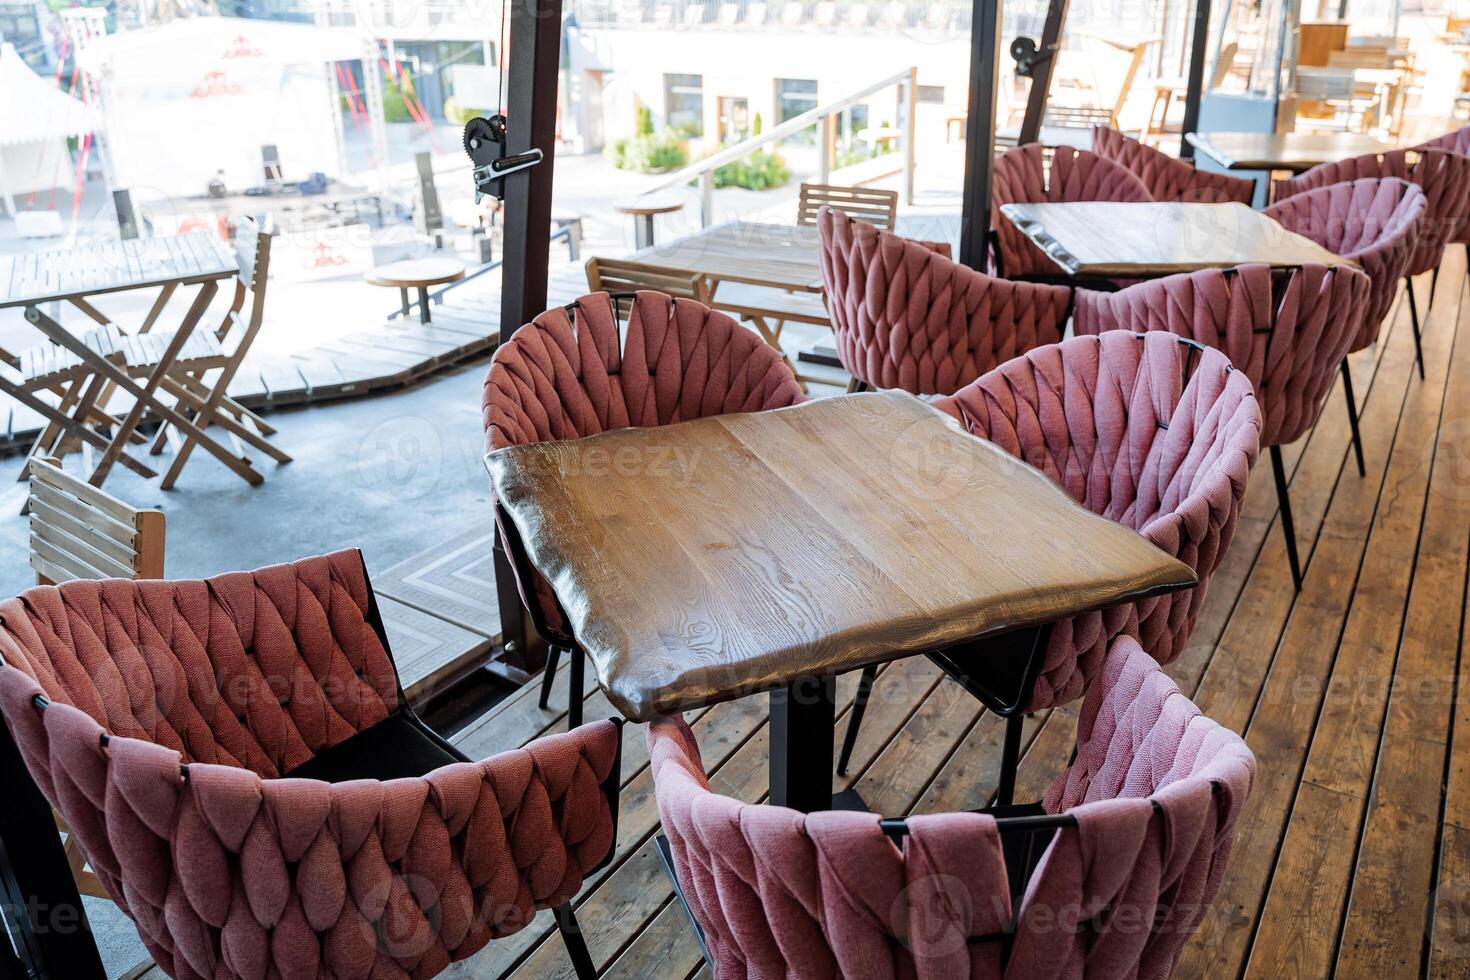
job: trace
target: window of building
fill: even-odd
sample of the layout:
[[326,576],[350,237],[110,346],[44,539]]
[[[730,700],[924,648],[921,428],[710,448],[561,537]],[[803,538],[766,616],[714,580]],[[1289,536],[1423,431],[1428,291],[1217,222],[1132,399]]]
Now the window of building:
[[666,74],[664,79],[665,113],[667,126],[688,137],[701,137],[704,131],[703,115],[702,76],[695,74]]
[[[817,107],[817,81],[805,79],[776,79],[775,85],[777,124],[782,123],[812,109]],[[787,138],[789,142],[810,144],[815,142],[815,128],[808,128],[799,133]]]

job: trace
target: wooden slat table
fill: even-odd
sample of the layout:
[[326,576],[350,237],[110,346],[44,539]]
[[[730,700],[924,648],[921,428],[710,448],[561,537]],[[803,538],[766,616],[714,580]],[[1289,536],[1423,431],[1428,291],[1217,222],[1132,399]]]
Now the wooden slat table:
[[1227,169],[1302,172],[1320,164],[1366,154],[1386,152],[1396,147],[1364,133],[1289,133],[1277,134],[1242,132],[1187,133],[1186,139],[1197,149]]
[[[1193,572],[1131,530],[1085,510],[1041,473],[964,430],[957,421],[904,392],[884,392],[823,399],[771,412],[717,416],[661,427],[624,429],[581,439],[510,447],[485,457],[515,552],[523,553],[551,584],[610,702],[636,721],[754,694],[772,692],[771,800],[808,811],[831,805],[834,675],[918,653],[1019,678],[1018,704],[1024,708],[1052,621],[1195,584]],[[1027,662],[995,663],[1027,631]]]
[[1306,264],[1354,264],[1242,203],[1129,202],[1067,202],[1063,203],[1014,203],[1001,206],[1001,212],[1068,275],[1107,278],[1149,278],[1208,268],[1227,268],[1243,264],[1264,263],[1276,268],[1291,268]]
[[[24,307],[25,317],[52,343],[71,352],[105,382],[129,393],[136,403],[108,439],[81,420],[66,415],[0,373],[0,390],[85,442],[104,451],[88,482],[100,487],[113,464],[125,453],[126,442],[147,409],[157,413],[237,472],[241,472],[241,461],[175,408],[156,399],[156,391],[218,291],[219,282],[238,275],[236,256],[213,236],[197,234],[95,243],[67,249],[0,257],[0,308]],[[128,290],[162,287],[141,329],[150,330],[175,290],[195,284],[200,289],[151,374],[140,385],[123,366],[39,309],[43,304],[66,301],[106,328],[114,328],[109,319],[89,302],[89,297]]]
[[820,292],[821,284],[818,231],[814,226],[785,225],[743,221],[735,221],[714,226],[675,241],[636,251],[630,258],[643,264],[668,270],[697,272],[716,282],[735,282],[774,287],[791,291]]

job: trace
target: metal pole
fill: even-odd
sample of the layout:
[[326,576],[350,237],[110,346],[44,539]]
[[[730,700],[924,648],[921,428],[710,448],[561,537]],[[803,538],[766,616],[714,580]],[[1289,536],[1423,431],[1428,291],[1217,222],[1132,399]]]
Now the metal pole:
[[973,0],[969,90],[970,106],[967,120],[960,259],[964,264],[983,272],[987,263],[992,182],[993,178],[997,85],[1000,54],[1000,0]]
[[1204,67],[1210,16],[1210,0],[1196,0],[1184,116],[1182,121],[1180,151],[1181,157],[1188,159],[1194,157],[1194,146],[1188,140],[1188,135],[1198,130],[1201,100],[1203,95]]
[[903,116],[901,141],[903,158],[902,186],[903,204],[913,205],[915,189],[916,124],[918,81],[918,69],[916,65],[910,71],[908,79],[899,86],[900,98]]
[[1046,57],[1033,73],[1024,116],[1017,145],[1025,145],[1037,141],[1042,125],[1056,58],[1060,51],[1047,55],[1060,45],[1069,8],[1069,0],[1052,0],[1048,8],[1039,49]]
[[[538,147],[544,155],[541,164],[505,178],[504,249],[500,327],[503,338],[545,310],[547,305],[556,111],[561,30],[561,0],[516,0],[511,4],[507,90],[508,152],[514,155]],[[510,565],[496,533],[495,570],[506,662],[516,667],[539,666],[539,657],[530,657],[531,636]]]

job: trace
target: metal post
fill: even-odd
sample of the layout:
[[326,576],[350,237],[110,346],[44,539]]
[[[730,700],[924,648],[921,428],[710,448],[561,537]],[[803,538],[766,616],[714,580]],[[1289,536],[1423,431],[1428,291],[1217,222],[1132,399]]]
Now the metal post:
[[1180,156],[1187,159],[1194,157],[1194,147],[1187,137],[1198,129],[1204,78],[1204,67],[1210,16],[1210,0],[1196,0],[1194,25],[1192,36],[1184,115],[1181,130]]
[[832,770],[835,739],[835,679],[829,676],[824,678],[801,678],[789,686],[772,690],[769,696],[770,712],[769,803],[806,812],[825,810],[832,808]]
[[[516,0],[511,4],[507,90],[508,152],[514,154],[538,147],[544,155],[541,164],[506,177],[500,328],[503,337],[545,310],[547,303],[555,126],[561,29],[561,0]],[[515,585],[512,569],[496,532],[495,567],[498,600],[507,661],[515,667],[540,666],[530,655],[530,631]]]
[[983,272],[987,263],[994,156],[997,84],[1000,53],[1000,0],[973,0],[969,85],[970,107],[967,121],[960,260],[965,265]]
[[822,184],[829,184],[833,161],[836,139],[836,120],[834,116],[828,115],[822,117],[818,128],[819,148],[818,171],[818,182]]
[[1033,72],[1024,116],[1017,145],[1024,145],[1038,141],[1043,121],[1055,64],[1069,9],[1069,0],[1051,0],[1038,49],[1045,57]]
[[701,228],[708,228],[713,224],[714,218],[714,171],[706,171],[700,175],[701,223]]
[[903,115],[901,151],[903,155],[902,196],[904,205],[913,205],[915,186],[915,145],[918,83],[917,84],[918,70],[916,65],[910,69],[909,78],[900,85],[900,96]]

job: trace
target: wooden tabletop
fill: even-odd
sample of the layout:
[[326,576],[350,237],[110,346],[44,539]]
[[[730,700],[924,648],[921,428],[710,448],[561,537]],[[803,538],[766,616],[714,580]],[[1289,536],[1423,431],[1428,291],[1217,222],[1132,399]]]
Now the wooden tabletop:
[[1120,202],[1069,202],[1065,203],[1015,203],[1002,206],[1001,211],[1069,276],[1148,278],[1208,268],[1226,268],[1249,263],[1264,263],[1281,269],[1306,264],[1355,264],[1288,230],[1273,219],[1241,203]]
[[422,258],[404,260],[377,267],[366,274],[366,280],[370,285],[400,288],[419,288],[452,283],[464,278],[466,267],[463,261],[449,256],[431,256]]
[[718,281],[742,282],[799,291],[820,292],[821,284],[818,233],[816,227],[736,221],[705,229],[693,235],[638,251],[629,258],[643,264],[673,271],[700,273]]
[[547,442],[501,449],[485,457],[499,500],[521,536],[531,560],[551,583],[611,702],[635,721],[771,689],[804,677],[828,675],[1195,584],[1193,572],[1131,530],[1085,510],[1041,473],[968,433],[953,419],[904,392],[881,392],[821,399],[777,411],[717,416],[661,427],[622,429],[578,440]]
[[673,213],[683,209],[686,201],[681,197],[670,195],[649,194],[642,197],[616,202],[613,208],[622,213],[632,215],[653,215]]
[[1281,170],[1300,173],[1320,164],[1366,154],[1386,152],[1396,147],[1366,134],[1356,133],[1290,133],[1278,134],[1239,132],[1187,133],[1188,142],[1227,169],[1246,170]]
[[35,305],[70,298],[170,284],[190,284],[227,278],[236,274],[239,268],[231,250],[215,236],[203,233],[85,244],[70,248],[0,257],[0,308]]

